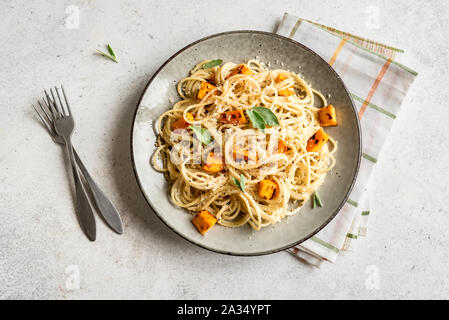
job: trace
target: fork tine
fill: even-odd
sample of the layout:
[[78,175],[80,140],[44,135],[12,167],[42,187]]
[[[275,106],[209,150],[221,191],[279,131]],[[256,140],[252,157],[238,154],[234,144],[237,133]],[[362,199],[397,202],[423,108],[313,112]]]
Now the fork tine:
[[[53,121],[53,120],[47,111],[41,103],[39,99],[38,100],[38,104],[40,107],[40,108],[45,116],[49,123],[52,123]],[[43,101],[45,102],[45,100]],[[45,105],[45,103],[43,104]],[[34,108],[34,105],[33,106]]]
[[53,98],[53,106],[56,112],[57,116],[57,118],[63,117],[62,116],[62,112],[59,106],[58,105],[57,101],[53,92],[53,90],[54,89],[50,88],[50,92]]
[[53,119],[56,119],[57,117],[57,115],[54,108],[54,103],[51,99],[51,98],[46,90],[44,90],[45,95],[47,99],[47,104],[46,104],[48,108],[51,112],[53,116]]
[[55,86],[55,90],[61,107],[61,109],[63,116],[65,115],[69,115],[69,114],[68,110],[65,109],[67,108],[65,108],[60,96],[59,92],[59,88]]
[[49,124],[38,111],[34,105],[32,105],[33,108],[41,120],[45,127],[51,135],[52,131],[53,133],[51,126]]
[[66,103],[67,110],[69,115],[71,115],[71,111],[67,98],[67,94],[66,96],[65,91],[63,86],[61,83],[62,94],[63,92],[64,99]]
[[51,106],[50,105],[49,98],[47,95],[47,101],[44,96],[44,98],[42,98],[42,99],[44,103],[45,107],[45,110],[48,111],[47,114],[52,121],[54,121],[55,117]]

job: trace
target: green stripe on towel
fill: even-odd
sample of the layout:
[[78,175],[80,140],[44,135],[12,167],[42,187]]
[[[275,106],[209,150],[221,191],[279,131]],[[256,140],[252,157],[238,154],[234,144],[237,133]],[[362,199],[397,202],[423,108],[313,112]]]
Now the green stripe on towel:
[[318,26],[323,29],[332,33],[334,33],[344,37],[347,37],[355,41],[359,41],[361,43],[366,43],[371,45],[373,51],[378,52],[374,49],[378,48],[382,48],[397,52],[403,53],[405,51],[401,49],[400,49],[380,43],[379,42],[368,39],[349,33],[340,30],[324,25],[308,20],[304,20],[306,21],[313,24]]
[[340,250],[332,245],[320,239],[315,236],[314,236],[310,239],[320,244],[329,249],[335,251],[333,252],[339,253]]
[[290,39],[294,37],[292,36],[294,36],[302,21],[301,19],[298,19],[288,37],[289,39],[290,37]]
[[[393,119],[397,118],[396,117],[396,115],[370,102],[368,103],[368,107],[369,107]],[[353,98],[354,99],[362,103],[366,102],[365,101],[364,99],[360,97],[353,93],[351,93],[351,94]]]
[[361,212],[362,217],[363,216],[366,216],[370,214],[370,211],[365,211]]
[[366,153],[362,153],[362,157],[374,163],[377,163],[377,159],[370,155]]
[[358,207],[358,203],[356,201],[349,199],[348,198],[347,203],[348,203],[355,207]]
[[[379,57],[385,60],[390,59],[385,56],[381,54],[364,47],[354,41],[353,41],[349,39],[348,42],[359,48],[363,50]],[[397,66],[415,76],[419,75],[418,74],[417,72],[406,66],[398,62],[393,60],[391,63]],[[320,28],[321,29],[337,37],[342,38],[343,38],[343,36],[338,34],[339,33],[334,33],[328,30]]]
[[346,237],[354,239],[357,239],[359,237],[356,235],[351,233],[347,233]]

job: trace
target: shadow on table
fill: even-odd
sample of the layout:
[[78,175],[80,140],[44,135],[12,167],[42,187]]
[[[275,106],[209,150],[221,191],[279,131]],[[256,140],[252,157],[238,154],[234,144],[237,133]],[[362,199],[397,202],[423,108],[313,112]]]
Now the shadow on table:
[[146,201],[138,185],[134,172],[131,157],[131,130],[135,108],[146,85],[149,77],[145,77],[131,85],[129,89],[130,94],[126,98],[121,101],[120,113],[117,116],[119,120],[118,124],[113,133],[113,144],[112,149],[113,167],[112,174],[115,185],[120,197],[120,210],[124,224],[125,232],[139,232],[143,239],[151,232],[155,238],[171,242],[173,246],[194,247],[166,227],[163,223],[155,214]]

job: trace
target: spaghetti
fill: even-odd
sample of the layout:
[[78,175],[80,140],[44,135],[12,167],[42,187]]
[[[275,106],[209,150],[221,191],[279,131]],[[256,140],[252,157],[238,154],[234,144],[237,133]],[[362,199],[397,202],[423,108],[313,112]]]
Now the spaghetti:
[[[167,180],[172,184],[170,197],[173,203],[192,212],[207,211],[215,218],[218,224],[228,227],[237,227],[248,224],[255,230],[271,225],[296,212],[316,190],[335,163],[333,155],[337,148],[336,142],[322,130],[323,122],[320,112],[324,109],[313,105],[316,96],[327,107],[326,98],[319,92],[313,89],[297,74],[284,70],[271,70],[255,59],[239,65],[229,62],[213,66],[214,61],[208,60],[195,65],[189,76],[178,82],[177,90],[182,100],[174,104],[172,108],[160,116],[156,125],[158,131],[157,148],[151,159],[154,168],[165,174]],[[336,121],[335,112],[324,114],[330,119]]]

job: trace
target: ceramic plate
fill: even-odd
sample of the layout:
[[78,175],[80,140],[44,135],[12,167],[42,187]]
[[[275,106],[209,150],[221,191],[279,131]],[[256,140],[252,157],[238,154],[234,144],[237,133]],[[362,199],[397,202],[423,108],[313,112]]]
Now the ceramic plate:
[[[252,31],[236,31],[213,35],[195,42],[182,49],[166,61],[152,77],[146,87],[136,108],[131,136],[131,149],[134,171],[142,192],[153,210],[166,225],[185,239],[199,246],[217,252],[235,255],[258,255],[272,253],[297,245],[312,236],[329,223],[345,203],[355,181],[360,162],[361,146],[360,128],[357,113],[352,100],[342,80],[324,60],[308,48],[293,40],[271,33]],[[171,103],[180,100],[175,89],[179,80],[187,76],[192,68],[202,60],[219,58],[223,60],[238,63],[257,56],[262,61],[271,63],[271,69],[280,68],[297,72],[314,88],[329,96],[328,102],[336,106],[339,126],[326,128],[327,132],[338,141],[338,149],[336,155],[336,166],[330,171],[319,189],[324,207],[312,209],[309,201],[294,215],[271,227],[264,228],[260,231],[254,231],[248,226],[237,228],[228,228],[217,225],[203,237],[190,222],[193,216],[185,210],[172,205],[169,195],[170,186],[165,180],[163,174],[154,170],[150,164],[150,158],[155,148],[156,135],[153,127],[156,119],[165,111],[171,108]],[[150,207],[147,212],[151,214]]]

